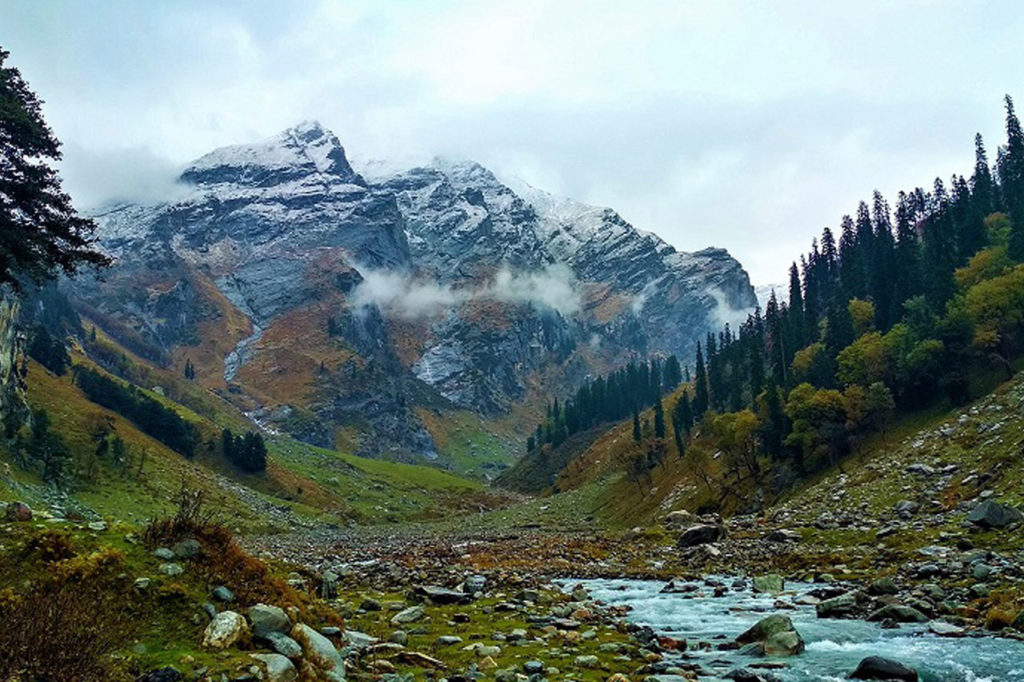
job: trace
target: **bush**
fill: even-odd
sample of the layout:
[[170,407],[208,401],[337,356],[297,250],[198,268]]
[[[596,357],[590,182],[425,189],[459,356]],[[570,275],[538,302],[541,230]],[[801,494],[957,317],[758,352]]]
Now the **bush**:
[[17,594],[9,590],[0,593],[0,653],[0,680],[44,680],[48,682],[79,682],[116,679],[112,664],[111,654],[127,643],[134,632],[130,591],[118,584],[124,556],[114,550],[106,549],[81,557],[75,557],[52,564],[45,575],[31,584],[28,589]]
[[195,538],[202,548],[193,568],[210,584],[222,584],[228,586],[243,605],[261,602],[305,607],[298,593],[280,578],[275,576],[267,564],[247,553],[234,539],[230,531],[203,512],[204,491],[190,490],[183,480],[177,499],[177,511],[173,517],[152,520],[144,531],[143,542],[149,549],[172,544],[185,538]]

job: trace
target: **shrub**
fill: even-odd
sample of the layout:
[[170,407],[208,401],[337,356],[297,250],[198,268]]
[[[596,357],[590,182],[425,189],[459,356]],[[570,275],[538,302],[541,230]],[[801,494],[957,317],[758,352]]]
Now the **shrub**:
[[45,530],[29,537],[26,543],[24,554],[25,558],[35,553],[44,563],[52,563],[73,558],[77,555],[71,544],[71,537],[68,533],[57,530]]
[[299,594],[283,580],[274,575],[266,563],[248,554],[234,539],[230,531],[203,512],[204,491],[190,490],[183,479],[176,501],[177,509],[174,516],[151,521],[143,533],[144,544],[150,548],[170,544],[186,538],[195,538],[203,548],[193,567],[210,584],[225,584],[232,590],[241,603],[254,603],[261,602],[305,607]]
[[110,654],[127,643],[134,630],[130,592],[119,584],[124,556],[115,550],[105,549],[94,553],[53,563],[44,575],[19,594],[8,591],[0,594],[0,652],[0,680],[45,680],[49,682],[80,682],[117,679]]

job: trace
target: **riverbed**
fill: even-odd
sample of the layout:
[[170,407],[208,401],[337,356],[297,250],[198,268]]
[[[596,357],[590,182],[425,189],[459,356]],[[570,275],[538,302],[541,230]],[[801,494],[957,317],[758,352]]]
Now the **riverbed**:
[[[699,663],[709,676],[700,679],[719,680],[731,670],[769,660],[784,661],[788,667],[769,671],[785,682],[838,682],[846,679],[864,657],[875,655],[890,658],[917,669],[923,682],[1024,682],[1024,643],[990,636],[952,638],[936,636],[928,632],[927,625],[904,625],[897,629],[884,629],[873,623],[855,620],[818,619],[812,606],[778,609],[773,605],[778,598],[788,603],[816,586],[799,583],[787,583],[785,593],[779,597],[753,594],[749,587],[729,590],[725,596],[715,598],[707,586],[692,594],[661,594],[664,583],[657,581],[621,580],[563,581],[569,587],[582,583],[594,598],[611,605],[628,605],[632,607],[627,619],[641,625],[648,625],[660,634],[687,639],[691,647],[684,655],[690,663]],[[783,613],[789,616],[806,643],[806,652],[797,656],[781,659],[752,658],[733,651],[717,651],[714,646],[733,639],[759,620],[773,613]],[[711,650],[696,650],[695,644],[702,641],[712,643]],[[732,585],[732,578],[723,578],[726,585]]]

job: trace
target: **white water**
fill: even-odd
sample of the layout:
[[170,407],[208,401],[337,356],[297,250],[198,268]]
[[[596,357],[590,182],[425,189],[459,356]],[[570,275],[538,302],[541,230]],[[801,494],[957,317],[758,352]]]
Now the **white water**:
[[[627,619],[638,624],[651,626],[658,633],[688,640],[691,647],[699,641],[707,641],[714,645],[734,638],[766,615],[777,612],[790,616],[806,643],[806,651],[800,655],[784,659],[789,668],[771,672],[786,682],[837,682],[845,680],[863,658],[873,655],[894,659],[918,670],[922,682],[1024,682],[1024,643],[991,637],[943,638],[928,633],[925,625],[904,626],[895,630],[885,630],[872,623],[853,620],[817,619],[813,607],[777,610],[772,607],[777,598],[751,594],[750,590],[730,591],[722,598],[713,598],[711,589],[704,587],[696,595],[660,594],[663,582],[628,580],[562,581],[569,588],[581,582],[590,592],[592,597],[608,604],[627,604],[633,607]],[[766,660],[742,656],[734,651],[691,651],[685,654],[712,675],[722,675],[735,668]],[[790,583],[781,598],[788,602],[814,586]],[[722,678],[711,676],[700,679],[715,680]],[[730,586],[732,579],[722,581]]]

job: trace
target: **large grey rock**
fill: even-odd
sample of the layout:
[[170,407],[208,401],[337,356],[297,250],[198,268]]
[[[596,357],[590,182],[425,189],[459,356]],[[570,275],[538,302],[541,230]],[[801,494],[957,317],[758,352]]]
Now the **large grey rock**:
[[428,585],[415,587],[414,592],[417,596],[429,599],[432,603],[440,605],[447,605],[459,603],[464,603],[472,600],[472,595],[467,593],[436,586]]
[[291,620],[281,607],[263,604],[257,604],[252,606],[246,611],[254,637],[264,638],[270,633],[288,633],[291,628]]
[[470,594],[475,594],[481,592],[485,589],[487,583],[487,579],[484,575],[475,574],[467,577],[464,582],[465,591]]
[[235,596],[233,593],[228,587],[222,585],[217,587],[212,591],[211,595],[215,600],[226,603],[235,602]]
[[816,613],[819,618],[840,618],[847,617],[853,614],[858,605],[858,599],[856,593],[851,592],[828,599],[822,601],[816,605]]
[[208,625],[204,633],[203,646],[212,648],[223,649],[231,646],[245,636],[248,631],[245,619],[239,614],[233,611],[224,611],[215,615]]
[[295,682],[298,678],[299,674],[293,663],[287,657],[275,653],[271,654],[258,653],[249,655],[263,667],[266,682]]
[[173,546],[172,550],[178,558],[189,559],[196,557],[201,550],[201,546],[197,539],[192,538],[188,538],[180,541]]
[[314,629],[302,623],[298,623],[291,629],[291,636],[301,647],[306,659],[322,671],[327,672],[344,673],[344,663],[333,643]]
[[420,605],[415,605],[399,612],[392,617],[391,622],[392,625],[398,625],[412,623],[417,621],[424,617],[425,613],[424,607]]
[[724,526],[713,524],[697,524],[686,529],[681,535],[677,544],[679,548],[686,548],[719,541],[725,537],[726,533]]
[[736,642],[740,644],[752,645],[754,651],[763,655],[776,656],[790,656],[802,653],[805,647],[804,641],[794,627],[790,618],[780,614],[774,614],[763,619],[736,638]]
[[278,632],[269,632],[260,638],[267,642],[276,653],[283,655],[290,659],[299,659],[302,655],[302,648],[296,641],[286,634]]
[[785,586],[784,578],[780,575],[776,574],[767,574],[754,577],[752,583],[752,591],[755,593],[761,593],[776,594],[782,592]]
[[1024,520],[1024,513],[1017,509],[997,502],[993,500],[986,500],[975,507],[968,515],[968,521],[982,528],[1002,528]]
[[901,623],[924,623],[929,620],[927,616],[920,611],[912,607],[898,604],[888,604],[872,612],[868,617],[868,621],[881,621],[889,619]]
[[853,679],[874,680],[896,680],[902,682],[917,682],[919,678],[917,671],[891,659],[875,656],[871,656],[862,660],[854,672],[849,676]]

